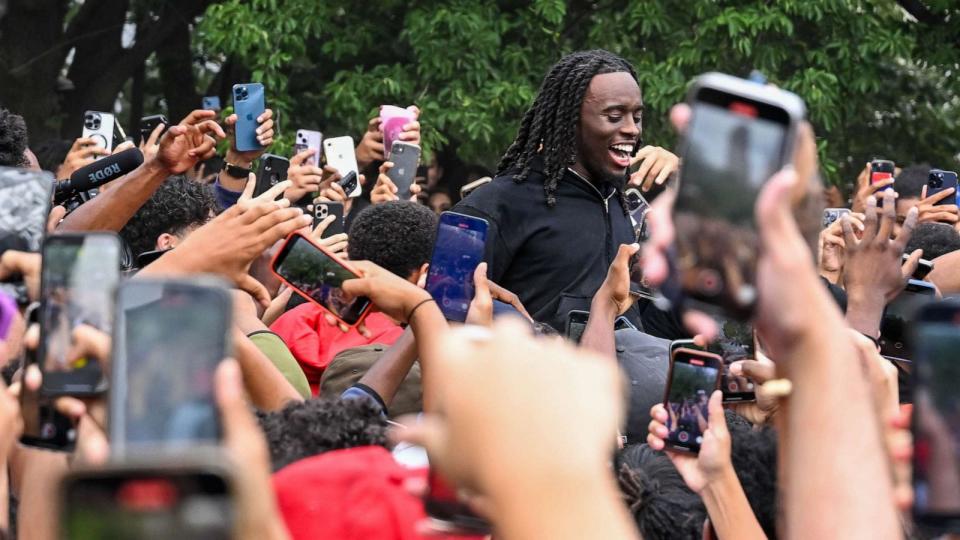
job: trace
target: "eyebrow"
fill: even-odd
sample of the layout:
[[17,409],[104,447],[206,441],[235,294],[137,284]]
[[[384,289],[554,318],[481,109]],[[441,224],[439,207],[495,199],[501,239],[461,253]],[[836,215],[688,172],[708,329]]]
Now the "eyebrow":
[[[616,103],[618,104],[609,105],[601,110],[605,113],[608,112],[620,111],[622,112],[627,111],[629,107],[627,105],[620,103]],[[639,107],[636,111],[641,112],[644,110],[644,105],[641,103]]]

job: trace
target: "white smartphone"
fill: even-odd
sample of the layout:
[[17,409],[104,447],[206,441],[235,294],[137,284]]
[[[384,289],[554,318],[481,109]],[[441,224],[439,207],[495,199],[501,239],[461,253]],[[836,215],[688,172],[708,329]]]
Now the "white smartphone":
[[115,121],[113,114],[109,113],[94,111],[86,111],[84,114],[84,125],[82,137],[94,139],[96,145],[104,148],[109,151],[113,151],[113,141]]
[[320,163],[322,133],[317,131],[301,129],[296,132],[295,151],[295,155],[307,149],[313,149],[315,152],[306,162],[318,167]]
[[[326,164],[335,167],[344,178],[351,171],[359,176],[359,170],[355,154],[355,146],[352,137],[347,136],[324,139],[323,144]],[[352,198],[358,197],[362,192],[362,187],[357,181],[356,186],[348,196]]]

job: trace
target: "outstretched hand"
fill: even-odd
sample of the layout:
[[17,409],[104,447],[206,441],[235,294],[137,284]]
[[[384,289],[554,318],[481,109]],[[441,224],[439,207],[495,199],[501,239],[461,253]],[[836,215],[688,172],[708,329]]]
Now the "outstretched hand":
[[215,146],[218,138],[223,138],[227,135],[214,119],[216,115],[215,111],[201,110],[195,110],[177,125],[171,127],[160,139],[155,159],[160,164],[171,174],[181,174],[191,169],[198,162],[211,158],[216,152]]

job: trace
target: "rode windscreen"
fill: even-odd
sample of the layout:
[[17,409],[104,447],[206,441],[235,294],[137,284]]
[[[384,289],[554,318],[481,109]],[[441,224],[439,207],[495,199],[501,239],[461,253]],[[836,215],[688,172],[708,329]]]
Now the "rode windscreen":
[[138,148],[132,148],[107,156],[96,161],[75,171],[68,180],[57,181],[54,188],[55,194],[54,198],[57,203],[70,198],[74,193],[83,192],[95,188],[129,173],[139,167],[143,162],[143,154]]

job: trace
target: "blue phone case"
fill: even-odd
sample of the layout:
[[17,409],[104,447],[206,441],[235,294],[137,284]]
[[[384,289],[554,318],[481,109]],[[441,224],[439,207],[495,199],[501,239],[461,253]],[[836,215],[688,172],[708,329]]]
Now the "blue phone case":
[[263,148],[257,140],[256,130],[259,125],[256,119],[265,111],[264,92],[263,84],[258,83],[234,84],[233,89],[234,108],[238,118],[235,128],[235,137],[236,149],[241,152],[246,151],[259,150]]

